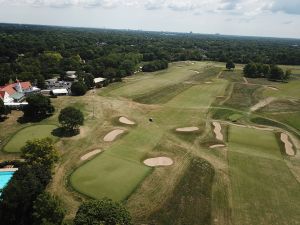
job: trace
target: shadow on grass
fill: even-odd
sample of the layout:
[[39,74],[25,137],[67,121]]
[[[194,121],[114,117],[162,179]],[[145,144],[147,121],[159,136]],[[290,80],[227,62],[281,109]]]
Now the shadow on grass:
[[69,130],[62,127],[60,127],[55,129],[50,133],[54,136],[62,138],[63,137],[72,137],[77,135],[81,132],[80,131],[79,129],[73,130]]

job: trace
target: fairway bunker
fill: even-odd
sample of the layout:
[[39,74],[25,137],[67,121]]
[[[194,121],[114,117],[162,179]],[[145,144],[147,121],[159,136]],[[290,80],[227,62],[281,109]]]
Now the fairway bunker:
[[286,154],[290,156],[294,156],[293,145],[290,141],[288,135],[284,133],[281,133],[280,138],[282,142],[283,142],[285,146],[285,150]]
[[211,81],[207,81],[207,82],[204,83],[206,84],[211,84],[212,82]]
[[278,91],[279,89],[275,87],[269,86],[266,87],[272,90]]
[[226,146],[223,144],[217,144],[216,145],[212,145],[208,148],[214,149],[215,148],[222,148]]
[[221,132],[221,128],[222,130],[220,123],[218,122],[214,122],[212,123],[214,127],[214,132],[217,140],[223,141],[223,134]]
[[148,166],[152,167],[165,166],[171,166],[173,164],[173,160],[171,158],[165,157],[157,157],[155,158],[151,158],[144,160],[144,162],[143,163]]
[[120,117],[119,119],[119,123],[120,122],[127,125],[133,125],[136,123],[132,121],[125,117]]
[[177,128],[176,131],[181,132],[192,132],[197,131],[200,129],[197,127],[186,127],[182,128]]
[[257,111],[259,109],[264,107],[274,101],[276,99],[273,97],[269,97],[260,101],[256,104],[251,107],[250,110],[250,111],[254,112],[252,111]]
[[80,158],[82,161],[86,160],[97,154],[101,152],[103,150],[97,149],[95,150],[94,150],[84,155]]
[[118,136],[126,131],[122,129],[117,129],[115,130],[114,130],[105,135],[106,136],[102,139],[107,142],[111,142],[115,140],[117,137]]

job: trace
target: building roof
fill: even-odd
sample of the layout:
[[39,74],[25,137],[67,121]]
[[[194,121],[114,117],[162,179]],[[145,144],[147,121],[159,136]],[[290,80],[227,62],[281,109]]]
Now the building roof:
[[[17,92],[16,87],[17,84],[18,86],[18,83],[12,83],[14,84],[9,84],[3,87],[0,87],[0,91],[4,91],[8,93],[10,95],[12,95]],[[26,90],[31,88],[32,87],[30,82],[20,82],[20,84],[23,90]]]
[[69,93],[67,89],[53,89],[52,92],[54,94],[68,94]]
[[98,77],[99,78],[94,78],[94,83],[99,83],[105,80],[106,80],[106,78]]

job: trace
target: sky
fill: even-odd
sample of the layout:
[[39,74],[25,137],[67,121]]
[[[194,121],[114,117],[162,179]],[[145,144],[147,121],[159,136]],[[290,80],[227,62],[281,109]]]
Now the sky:
[[124,29],[160,31],[204,33],[213,34],[218,33],[232,35],[259,36],[300,38],[300,0],[124,0],[33,0],[0,0],[0,23],[17,23],[85,27]]

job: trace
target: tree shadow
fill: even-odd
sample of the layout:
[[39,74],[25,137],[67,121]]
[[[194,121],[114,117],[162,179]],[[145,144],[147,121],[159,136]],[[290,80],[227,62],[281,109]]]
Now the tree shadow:
[[30,123],[36,123],[40,122],[48,117],[42,118],[38,117],[34,118],[27,117],[21,116],[23,117],[19,117],[17,120],[17,122],[21,124]]
[[80,131],[79,129],[73,130],[69,130],[62,127],[59,127],[55,129],[50,133],[54,136],[62,138],[63,137],[72,137],[77,135],[81,132]]

